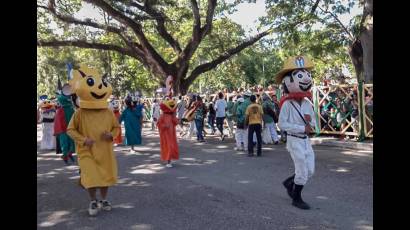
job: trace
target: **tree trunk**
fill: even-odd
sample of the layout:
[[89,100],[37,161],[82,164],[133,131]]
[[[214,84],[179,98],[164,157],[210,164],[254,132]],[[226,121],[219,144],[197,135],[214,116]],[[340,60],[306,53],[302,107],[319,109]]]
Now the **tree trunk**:
[[363,14],[364,20],[362,34],[361,32],[360,38],[363,50],[363,63],[364,79],[365,83],[373,83],[373,0],[366,0],[364,8],[364,12]]
[[363,80],[363,48],[360,40],[356,40],[350,45],[349,50],[349,55],[350,57],[355,70],[357,80],[359,81]]

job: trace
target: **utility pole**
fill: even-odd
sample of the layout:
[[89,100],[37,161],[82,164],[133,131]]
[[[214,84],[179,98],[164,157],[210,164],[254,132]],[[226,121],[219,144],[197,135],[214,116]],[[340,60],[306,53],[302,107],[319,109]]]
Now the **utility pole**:
[[265,80],[264,67],[264,56],[262,59],[262,64],[263,78],[263,88],[265,88]]

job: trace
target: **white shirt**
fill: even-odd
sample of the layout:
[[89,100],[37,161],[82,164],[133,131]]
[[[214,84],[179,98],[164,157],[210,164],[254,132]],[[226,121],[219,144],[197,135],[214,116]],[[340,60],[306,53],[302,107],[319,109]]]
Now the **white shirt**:
[[154,103],[152,109],[152,117],[155,118],[159,118],[160,116],[160,107],[158,103]]
[[225,110],[227,106],[227,102],[223,99],[218,99],[215,104],[214,108],[216,111],[216,117],[225,117]]
[[315,116],[314,112],[313,107],[307,99],[304,99],[300,105],[294,100],[291,99],[284,102],[280,111],[278,125],[280,129],[285,131],[291,134],[305,134],[305,124],[304,122],[296,110],[290,102],[294,104],[301,114],[303,116],[306,114],[310,115],[311,119],[310,126],[311,124],[312,129],[314,128],[316,123],[315,120]]
[[185,112],[185,100],[181,100],[183,101],[178,101],[177,108],[177,117],[178,119],[182,119]]

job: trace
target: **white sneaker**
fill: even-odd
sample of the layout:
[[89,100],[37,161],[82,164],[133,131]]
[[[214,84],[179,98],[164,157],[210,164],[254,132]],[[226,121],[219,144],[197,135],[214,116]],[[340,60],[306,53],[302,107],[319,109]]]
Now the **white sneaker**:
[[235,147],[234,146],[234,150],[237,151],[241,151],[241,148]]
[[167,169],[168,168],[172,168],[173,167],[172,164],[168,163],[169,164],[166,164]]
[[90,202],[88,211],[90,216],[95,216],[97,215],[99,210],[99,206],[96,200]]
[[131,153],[136,153],[136,151],[131,149],[130,152]]
[[103,200],[99,201],[98,205],[100,209],[103,209],[105,211],[110,211],[112,208],[110,202],[106,200]]

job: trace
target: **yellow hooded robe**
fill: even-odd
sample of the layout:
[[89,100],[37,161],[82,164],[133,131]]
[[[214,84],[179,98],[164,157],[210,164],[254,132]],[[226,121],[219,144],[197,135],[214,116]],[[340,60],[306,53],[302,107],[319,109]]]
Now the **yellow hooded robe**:
[[[112,111],[108,109],[108,104],[107,100],[112,92],[112,88],[96,70],[89,68],[85,66],[81,66],[79,70],[72,70],[72,76],[70,83],[74,94],[75,92],[79,98],[80,108],[76,110],[70,121],[66,133],[76,141],[76,151],[78,155],[78,161],[81,172],[81,184],[86,188],[113,186],[117,181],[117,163],[113,151],[113,141],[102,139],[103,132],[110,132],[113,137],[117,136],[121,127]],[[91,147],[84,145],[86,138],[90,138],[95,141]]]

